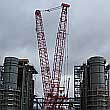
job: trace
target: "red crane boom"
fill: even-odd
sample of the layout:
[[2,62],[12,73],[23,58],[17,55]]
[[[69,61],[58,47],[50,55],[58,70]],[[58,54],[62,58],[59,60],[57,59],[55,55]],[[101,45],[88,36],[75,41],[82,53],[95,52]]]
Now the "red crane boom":
[[[36,20],[36,29],[37,35],[38,47],[39,53],[40,63],[42,78],[43,86],[45,101],[45,110],[49,110],[51,109],[56,110],[56,109],[58,106],[58,104],[56,104],[57,100],[59,97],[59,92],[61,77],[63,61],[64,53],[65,43],[66,39],[67,23],[67,10],[70,6],[70,5],[62,3],[61,7],[62,7],[61,15],[59,23],[58,31],[57,33],[56,42],[54,58],[53,67],[52,76],[51,76],[49,64],[48,55],[46,44],[46,40],[44,32],[43,23],[42,19],[41,12],[40,10],[36,10],[35,14]],[[52,10],[44,10],[47,11],[51,11],[55,8],[52,8]],[[63,96],[62,98],[64,98]]]
[[64,53],[65,43],[67,32],[66,33],[67,29],[67,9],[71,6],[67,4],[65,4],[63,2],[62,7],[61,16],[60,18],[58,30],[56,40],[55,52],[54,57],[53,69],[52,78],[52,93],[53,91],[52,95],[54,96],[58,96],[60,84],[62,69],[63,61]]
[[49,92],[50,94],[51,80],[51,76],[49,64],[48,55],[47,51],[46,42],[44,31],[42,18],[40,10],[36,10],[35,14],[36,20],[36,28],[37,36],[38,46],[40,61],[41,71],[43,84],[44,96],[47,97],[48,95]]

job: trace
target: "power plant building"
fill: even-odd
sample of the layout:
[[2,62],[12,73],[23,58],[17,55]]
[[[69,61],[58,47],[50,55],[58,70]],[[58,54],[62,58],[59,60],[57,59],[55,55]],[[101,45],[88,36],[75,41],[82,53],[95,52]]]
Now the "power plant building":
[[[110,70],[110,65],[106,63],[106,59],[102,57],[98,56],[94,56],[96,57],[92,57],[87,60],[87,63],[81,65],[75,66],[74,67],[74,102],[71,103],[74,104],[74,109],[77,110],[109,110],[110,108],[110,76],[109,78]],[[39,107],[33,108],[33,105],[38,103],[37,101],[35,104],[34,99],[34,85],[33,74],[38,74],[34,67],[35,66],[30,65],[28,59],[20,59],[13,57],[5,57],[3,66],[0,66],[0,110],[35,110],[39,109]]]
[[96,57],[92,57],[87,60],[87,63],[79,66],[74,66],[74,90],[75,110],[109,110],[109,90],[110,92],[109,88],[110,84],[109,83],[109,69],[110,69],[109,65],[106,65],[106,61],[103,57],[97,56]]
[[33,106],[34,90],[34,81],[32,76],[33,74],[37,74],[37,72],[33,66],[31,65],[29,65],[29,60],[27,59],[20,59],[13,57],[6,57],[4,61],[4,65],[2,66],[0,66],[0,110],[33,110]]

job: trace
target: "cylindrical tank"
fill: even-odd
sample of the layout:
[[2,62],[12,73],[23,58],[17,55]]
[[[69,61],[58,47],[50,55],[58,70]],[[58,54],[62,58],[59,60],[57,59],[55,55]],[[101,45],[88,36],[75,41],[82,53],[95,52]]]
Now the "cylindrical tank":
[[95,57],[91,57],[91,58],[87,60],[88,72],[89,79],[88,84],[89,84],[88,87],[88,109],[86,110],[106,110],[107,105],[106,104],[107,101],[106,98],[105,82],[105,66],[106,60],[102,57],[97,56]]
[[5,57],[4,63],[4,67],[3,80],[4,85],[5,89],[17,89],[17,83],[18,69],[18,58],[12,57]]
[[90,88],[93,90],[100,89],[104,89],[105,87],[105,76],[104,78],[105,74],[105,66],[106,60],[102,57],[96,56],[98,57],[92,57],[89,59],[88,59],[87,63],[89,67],[89,71],[90,81]]

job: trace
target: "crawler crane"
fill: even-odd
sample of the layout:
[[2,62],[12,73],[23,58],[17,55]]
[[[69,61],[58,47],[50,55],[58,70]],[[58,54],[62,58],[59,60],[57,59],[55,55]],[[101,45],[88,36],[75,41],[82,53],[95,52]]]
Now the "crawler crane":
[[[64,100],[68,98],[65,94],[61,96],[60,93],[60,92],[64,92],[64,87],[60,87],[61,76],[64,56],[65,45],[66,41],[67,29],[67,20],[68,9],[70,6],[69,4],[61,3],[63,4],[59,7],[53,8],[46,10],[44,10],[49,12],[56,9],[61,7],[61,15],[59,23],[58,31],[56,37],[55,53],[54,54],[53,69],[51,74],[50,69],[48,57],[48,54],[46,44],[46,40],[44,30],[42,17],[41,12],[41,10],[37,10],[35,11],[36,25],[37,40],[38,44],[39,55],[41,71],[42,77],[43,87],[45,103],[44,106],[45,110],[65,110],[65,109],[62,104]],[[62,91],[59,90],[62,89]]]

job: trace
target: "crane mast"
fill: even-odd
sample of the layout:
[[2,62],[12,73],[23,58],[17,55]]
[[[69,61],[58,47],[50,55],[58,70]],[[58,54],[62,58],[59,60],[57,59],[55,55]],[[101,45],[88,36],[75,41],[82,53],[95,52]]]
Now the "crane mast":
[[[62,6],[61,16],[60,18],[58,30],[56,38],[56,43],[55,47],[54,60],[53,64],[52,77],[51,75],[50,68],[49,64],[48,55],[46,44],[46,40],[44,32],[43,23],[42,19],[41,12],[40,10],[36,10],[35,14],[36,22],[36,29],[37,35],[38,47],[39,53],[40,63],[42,78],[44,94],[45,102],[45,110],[58,110],[57,107],[61,107],[61,104],[57,104],[57,100],[58,100],[60,94],[59,93],[60,84],[61,78],[62,69],[64,53],[65,44],[67,32],[67,11],[70,6],[70,5],[62,3],[61,8]],[[55,9],[53,8],[49,10],[46,11],[50,11]],[[64,96],[60,97],[62,98],[66,97]],[[59,110],[61,110],[60,108]]]
[[58,96],[59,94],[59,90],[61,78],[62,68],[63,63],[64,51],[66,38],[67,32],[67,10],[70,6],[70,5],[62,3],[62,7],[61,16],[60,18],[58,30],[56,39],[56,43],[54,57],[53,69],[52,73],[53,71],[52,76],[52,95],[54,96]]
[[43,83],[44,97],[47,97],[50,92],[50,90],[51,84],[50,86],[51,82],[51,76],[49,64],[48,55],[47,51],[46,42],[44,31],[42,18],[40,10],[36,10],[35,14],[36,20],[36,29],[37,35],[38,47],[39,53],[40,63],[42,78]]

